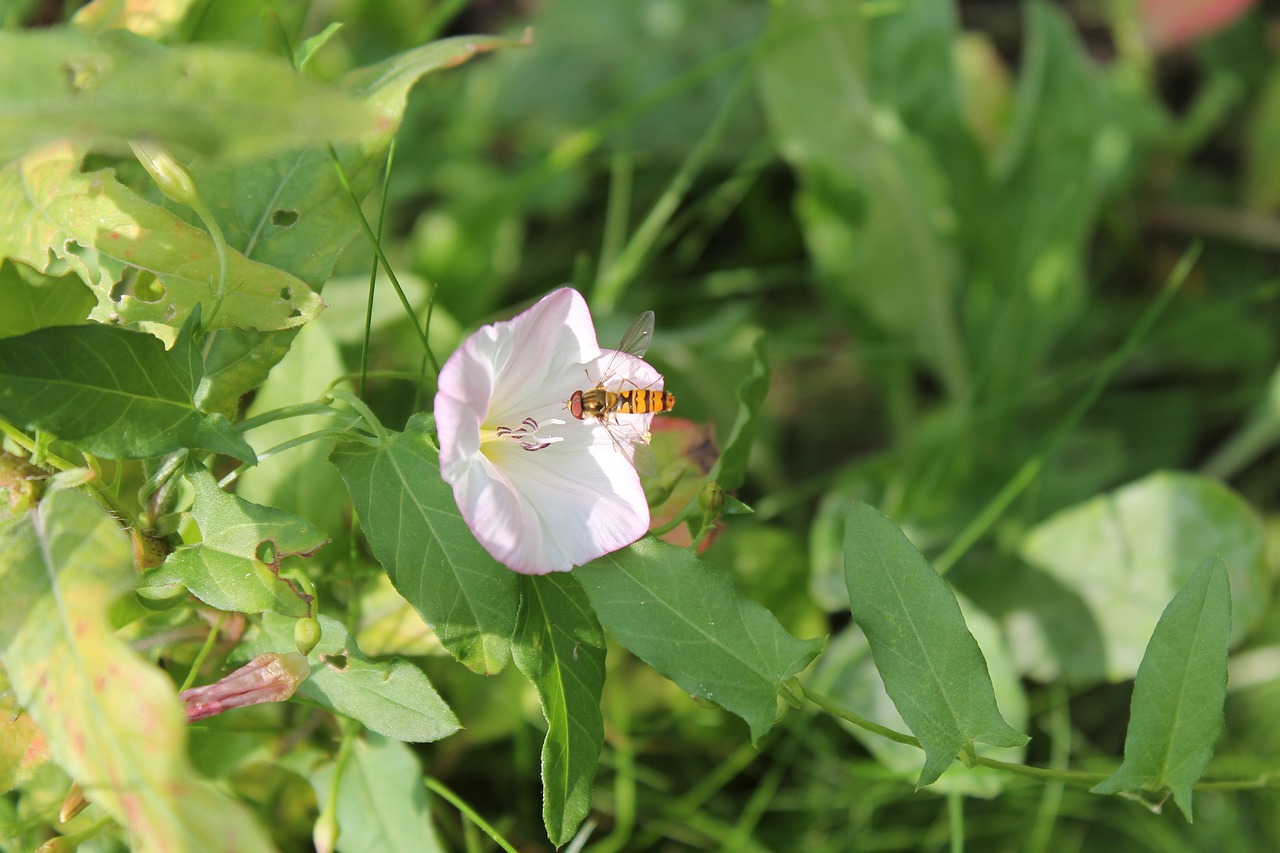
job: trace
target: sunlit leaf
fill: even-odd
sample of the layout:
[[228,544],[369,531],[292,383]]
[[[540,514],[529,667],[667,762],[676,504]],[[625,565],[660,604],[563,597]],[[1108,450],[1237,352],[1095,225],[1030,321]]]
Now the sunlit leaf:
[[311,598],[295,582],[280,576],[280,561],[284,556],[309,556],[329,540],[305,519],[274,507],[260,506],[222,490],[206,467],[192,465],[186,474],[195,491],[192,513],[202,537],[198,543],[181,546],[167,556],[163,565],[146,573],[143,586],[158,587],[178,581],[201,600],[221,610],[249,612],[270,611],[296,616],[311,616]]
[[169,678],[140,658],[113,633],[105,618],[109,603],[133,588],[135,577],[130,545],[118,522],[84,495],[65,489],[54,493],[20,521],[0,529],[0,584],[6,592],[0,603],[0,651],[17,699],[44,733],[54,760],[80,784],[87,797],[128,828],[138,849],[182,851],[266,851],[273,848],[245,809],[196,775],[187,762],[185,717]]
[[375,555],[400,594],[410,602],[454,657],[478,672],[495,673],[502,670],[510,656],[510,645],[517,621],[519,576],[495,561],[476,540],[458,511],[451,488],[441,478],[437,451],[427,433],[429,421],[423,416],[414,416],[403,433],[390,433],[377,446],[354,440],[340,444],[330,457],[342,476]]
[[512,650],[514,663],[536,687],[548,727],[542,750],[543,816],[549,839],[557,848],[571,840],[590,809],[592,786],[605,733],[600,705],[605,675],[605,646],[603,632],[579,583],[569,574],[523,577],[521,617]]
[[309,776],[318,803],[322,805],[334,798],[340,830],[336,849],[341,853],[397,853],[401,851],[432,853],[445,850],[438,838],[431,819],[427,792],[422,779],[422,767],[411,749],[404,744],[372,734],[367,734],[354,743],[341,768],[336,791],[333,787],[338,766],[328,762]]
[[49,749],[44,737],[32,717],[18,706],[5,678],[0,674],[0,793],[6,792],[28,781],[39,767],[49,760]]
[[[1052,577],[1056,584],[1074,595],[1052,599],[1056,606],[1044,618],[1069,621],[1070,635],[1080,637],[1100,632],[1106,661],[1105,676],[1115,681],[1133,677],[1164,606],[1186,580],[1188,568],[1214,556],[1221,556],[1230,574],[1234,641],[1241,640],[1268,610],[1270,584],[1264,558],[1264,533],[1261,521],[1246,501],[1219,481],[1186,473],[1160,472],[1061,512],[1029,531],[1020,548],[1023,558]],[[1068,655],[1061,660],[1065,667],[1073,659]],[[1082,601],[1088,610],[1082,613],[1077,601]]]
[[823,639],[798,640],[785,631],[770,611],[747,598],[728,574],[700,561],[688,551],[648,538],[628,548],[607,555],[573,571],[585,590],[601,624],[634,654],[689,693],[716,703],[747,721],[753,739],[760,739],[773,725],[778,713],[778,694],[783,683],[805,668],[822,649]]
[[[322,638],[308,657],[312,667],[310,677],[299,686],[295,695],[309,699],[324,707],[357,720],[368,729],[398,740],[410,742],[432,742],[449,736],[461,728],[458,720],[419,668],[406,660],[371,661],[358,647],[341,622],[321,615]],[[262,632],[242,645],[242,653],[248,657],[264,653],[294,651],[294,619],[267,613],[262,620]]]
[[199,312],[190,317],[168,353],[156,338],[114,326],[92,324],[46,328],[0,342],[0,416],[25,428],[45,430],[88,452],[106,458],[143,458],[185,448],[198,448],[224,453],[252,464],[256,455],[223,417],[198,411],[191,398],[201,374],[199,353],[192,339]]
[[106,29],[125,29],[142,36],[157,39],[172,35],[187,13],[194,4],[195,0],[148,0],[125,2],[121,0],[94,0],[79,9],[72,18],[73,23],[92,32],[99,32]]
[[[163,208],[146,201],[116,181],[110,169],[86,173],[80,170],[83,152],[63,143],[56,143],[30,153],[0,170],[0,255],[24,262],[40,272],[48,272],[56,261],[77,273],[96,292],[98,303],[91,316],[103,322],[135,324],[171,343],[174,331],[200,303],[209,326],[280,330],[302,325],[323,309],[323,302],[305,283],[284,271],[249,260],[235,250],[228,253],[225,286],[228,297],[219,302],[220,263],[212,237],[203,229],[191,226]],[[119,292],[118,283],[128,279],[127,292]]]
[[1166,608],[1155,629],[1135,681],[1125,745],[1125,760],[1117,772],[1091,789],[1096,793],[1114,793],[1147,787],[1154,790],[1168,788],[1187,819],[1192,819],[1192,788],[1205,769],[1224,726],[1223,708],[1227,681],[1227,656],[1231,625],[1231,595],[1227,570],[1221,559],[1212,557],[1201,564]]
[[1010,727],[999,712],[986,662],[965,622],[953,592],[894,524],[869,505],[857,502],[847,512],[845,532],[845,574],[853,615],[866,636],[889,697],[925,751],[925,761],[916,786],[928,785],[942,775],[962,749],[978,741],[1002,747],[1022,746],[1029,738]]

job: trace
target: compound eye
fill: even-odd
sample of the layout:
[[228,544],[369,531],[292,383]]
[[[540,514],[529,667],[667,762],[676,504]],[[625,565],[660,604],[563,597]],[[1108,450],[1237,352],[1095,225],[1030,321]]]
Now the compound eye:
[[584,413],[582,395],[581,390],[573,392],[569,402],[569,409],[572,416],[580,420],[584,418]]

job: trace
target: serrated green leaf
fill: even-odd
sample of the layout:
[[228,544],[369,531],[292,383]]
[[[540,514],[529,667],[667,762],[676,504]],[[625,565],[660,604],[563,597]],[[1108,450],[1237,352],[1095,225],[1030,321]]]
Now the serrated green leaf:
[[412,418],[403,433],[388,432],[377,446],[355,441],[341,443],[329,457],[342,476],[374,553],[396,588],[433,629],[446,649],[473,671],[492,674],[502,670],[510,656],[510,642],[517,623],[519,576],[494,560],[476,540],[458,511],[451,488],[441,479],[437,449],[431,444],[425,415]]
[[184,448],[197,448],[223,453],[253,464],[256,454],[223,417],[197,411],[192,396],[201,375],[200,356],[191,339],[199,319],[198,311],[189,318],[169,352],[153,337],[117,327],[94,324],[41,329],[18,337],[0,339],[0,416],[23,427],[47,431],[89,453],[106,458],[144,458]]
[[[1023,559],[1051,576],[1058,585],[1080,597],[1088,609],[1084,614],[1074,598],[1053,599],[1054,609],[1045,614],[1050,620],[1070,620],[1075,637],[1100,632],[1106,660],[1105,676],[1114,682],[1133,677],[1164,606],[1183,584],[1188,566],[1220,554],[1230,572],[1233,619],[1232,640],[1237,643],[1266,615],[1270,599],[1263,524],[1251,506],[1228,487],[1215,479],[1179,472],[1160,472],[1065,510],[1029,530],[1020,548]],[[1059,660],[1065,669],[1073,659],[1066,655]]]
[[16,336],[38,329],[54,326],[73,325],[84,322],[95,302],[92,292],[74,277],[54,278],[43,276],[25,267],[20,268],[6,261],[0,263],[0,338]]
[[[271,330],[297,327],[313,318],[324,306],[318,295],[301,280],[277,268],[252,261],[235,251],[227,252],[226,297],[219,306],[217,297],[220,268],[216,247],[208,232],[187,224],[163,208],[146,201],[115,180],[111,170],[81,173],[82,152],[66,144],[56,143],[30,153],[0,170],[0,255],[24,262],[41,273],[49,271],[55,260],[77,273],[94,291],[99,301],[91,316],[101,322],[135,324],[171,343],[174,331],[199,304],[203,304],[209,328],[234,327]],[[132,275],[131,292],[118,293],[117,283]]]
[[[310,699],[324,707],[358,721],[367,728],[385,736],[408,742],[433,742],[447,737],[460,729],[459,722],[419,668],[406,660],[371,661],[359,648],[342,623],[321,614],[319,618],[323,636],[308,658],[312,666],[310,677],[299,686],[295,695]],[[248,658],[267,652],[295,652],[293,619],[275,614],[264,614],[259,635],[242,644],[242,651]]]
[[542,751],[543,817],[549,840],[558,848],[571,840],[590,809],[592,787],[603,741],[604,729],[600,704],[605,676],[605,645],[603,632],[579,583],[569,573],[522,577],[522,599],[521,616],[512,650],[514,663],[536,688],[548,728]]
[[271,611],[299,617],[311,615],[312,599],[296,583],[280,576],[280,560],[287,556],[309,556],[329,540],[305,519],[276,508],[257,505],[221,489],[212,474],[202,466],[190,465],[186,474],[195,491],[191,513],[199,528],[202,541],[180,547],[168,555],[163,565],[144,574],[143,587],[158,587],[179,581],[202,601],[221,610],[247,612]]
[[373,735],[367,735],[354,743],[342,767],[335,794],[333,785],[337,764],[327,762],[308,777],[321,806],[334,796],[340,830],[337,841],[338,853],[399,853],[405,851],[430,853],[443,850],[432,823],[422,769],[416,756],[405,744]]
[[753,444],[760,411],[768,391],[770,374],[766,351],[766,337],[762,334],[757,337],[753,349],[754,357],[750,374],[739,382],[735,394],[738,405],[738,412],[723,449],[707,480],[718,483],[724,490],[731,490],[740,487],[745,480],[748,458]]
[[702,562],[685,550],[650,538],[575,569],[574,575],[583,586],[601,624],[628,649],[687,692],[718,704],[747,721],[754,741],[770,730],[777,716],[777,699],[781,685],[806,667],[823,647],[823,639],[798,640],[785,631],[770,611],[747,598],[729,575]]
[[115,636],[105,618],[111,601],[132,589],[135,578],[131,548],[120,524],[84,495],[68,490],[55,492],[21,521],[0,528],[0,585],[6,592],[0,603],[0,654],[18,700],[45,733],[53,759],[79,783],[89,798],[128,828],[138,849],[184,851],[266,851],[273,848],[247,811],[194,773],[187,761],[185,717],[171,682]]
[[122,30],[111,30],[94,39],[74,27],[0,32],[0,162],[59,139],[123,150],[128,140],[148,139],[179,150],[214,157],[241,159],[314,145],[319,141],[337,142],[359,138],[375,130],[376,116],[367,106],[340,92],[298,75],[289,63],[273,55],[218,45],[163,46]]
[[977,741],[1010,748],[1026,743],[1028,737],[1011,728],[999,713],[985,659],[966,625],[953,592],[892,522],[866,503],[855,503],[847,512],[845,530],[845,575],[854,619],[863,630],[890,699],[926,752],[917,787],[933,783],[950,765],[961,750]]
[[1231,593],[1227,570],[1220,557],[1203,561],[1165,610],[1156,627],[1136,677],[1122,765],[1113,775],[1092,788],[1093,793],[1108,794],[1147,788],[1158,790],[1168,787],[1189,822],[1192,818],[1192,789],[1212,757],[1213,748],[1223,729],[1231,617]]

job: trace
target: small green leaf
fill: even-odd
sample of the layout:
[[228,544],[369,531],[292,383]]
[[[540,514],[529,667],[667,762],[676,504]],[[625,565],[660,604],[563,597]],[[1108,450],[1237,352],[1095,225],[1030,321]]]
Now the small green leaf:
[[82,173],[83,151],[66,144],[54,144],[32,152],[0,170],[0,254],[25,263],[41,273],[48,272],[56,261],[77,273],[96,292],[98,303],[91,316],[101,322],[135,324],[171,343],[174,331],[199,303],[204,305],[207,322],[212,328],[235,327],[270,330],[298,327],[316,316],[324,306],[318,295],[303,281],[279,269],[252,261],[234,250],[227,253],[226,288],[229,296],[219,304],[217,296],[221,271],[217,250],[210,233],[188,224],[164,208],[146,201],[117,181],[110,169]]
[[342,476],[374,553],[398,591],[433,629],[446,649],[465,665],[478,672],[493,674],[502,670],[510,656],[510,642],[517,623],[519,576],[494,560],[476,540],[458,510],[451,488],[441,479],[437,448],[432,445],[425,415],[412,418],[403,433],[388,432],[376,446],[355,440],[340,444],[329,457]]
[[738,413],[723,450],[707,478],[708,482],[716,482],[724,490],[732,490],[740,487],[745,479],[747,462],[753,443],[761,407],[768,392],[770,373],[766,351],[766,337],[762,334],[757,337],[753,348],[754,356],[751,373],[739,382],[735,394],[738,404]]
[[354,743],[342,766],[335,793],[333,786],[337,764],[330,762],[317,769],[308,777],[320,805],[334,801],[339,832],[336,849],[341,853],[392,853],[397,850],[418,853],[435,853],[444,851],[432,823],[427,792],[422,780],[423,770],[413,751],[404,744],[368,733]]
[[[455,733],[461,727],[452,711],[435,690],[423,672],[410,662],[398,658],[387,661],[371,661],[359,648],[342,623],[322,615],[318,617],[322,638],[307,657],[312,666],[310,677],[299,685],[295,695],[308,698],[328,709],[356,720],[369,729],[391,738],[408,742],[434,742]],[[275,614],[264,614],[261,633],[242,645],[241,651],[247,658],[269,652],[296,652],[294,637],[295,620]]]
[[592,788],[604,735],[600,704],[605,676],[605,645],[603,632],[579,583],[569,574],[523,577],[521,617],[512,651],[514,663],[536,688],[548,727],[542,751],[543,816],[549,839],[557,848],[570,841],[590,809]]
[[611,553],[573,571],[583,586],[600,621],[625,647],[688,693],[714,702],[747,721],[754,741],[771,729],[778,712],[777,698],[783,683],[805,668],[822,649],[823,639],[798,640],[785,631],[771,612],[747,598],[728,574],[701,561],[686,550],[647,538],[626,549]]
[[0,656],[19,704],[29,713],[47,739],[54,761],[79,783],[92,801],[128,828],[137,849],[179,851],[266,851],[274,848],[246,810],[196,774],[187,761],[185,717],[171,681],[115,635],[105,616],[111,603],[132,588],[135,580],[131,547],[119,523],[85,495],[65,489],[52,494],[24,518],[0,529]]
[[144,587],[160,587],[178,581],[204,602],[221,610],[247,612],[272,611],[297,617],[311,616],[311,597],[290,580],[280,577],[280,558],[287,556],[309,556],[329,540],[323,534],[302,518],[276,508],[254,504],[221,489],[208,469],[192,464],[186,474],[195,491],[192,513],[202,536],[201,542],[179,547],[167,557],[163,565],[144,574]]
[[239,159],[315,145],[318,140],[335,142],[359,138],[376,128],[375,114],[368,107],[342,93],[297,74],[289,63],[269,54],[207,44],[167,47],[118,29],[92,39],[73,27],[0,31],[0,162],[57,139],[122,149],[128,140],[149,139],[178,150],[215,157]]
[[1110,794],[1147,787],[1156,791],[1168,787],[1189,822],[1192,818],[1192,789],[1212,757],[1213,748],[1223,729],[1231,617],[1231,592],[1227,569],[1219,557],[1203,561],[1162,614],[1149,643],[1135,681],[1122,765],[1116,772],[1091,790],[1095,793]]
[[[1041,618],[1046,624],[1070,619],[1072,637],[1100,633],[1106,660],[1104,676],[1114,681],[1133,677],[1164,606],[1184,583],[1188,566],[1220,554],[1230,572],[1233,620],[1232,639],[1238,643],[1265,614],[1271,601],[1262,522],[1247,501],[1218,480],[1187,473],[1160,472],[1062,511],[1029,531],[1021,546],[1021,556],[1075,596],[1052,598],[1053,610]],[[1071,654],[1059,655],[1064,668],[1072,662]]]
[[95,303],[92,292],[75,277],[54,278],[40,275],[24,265],[20,266],[5,261],[0,264],[0,338],[16,336],[42,328],[83,323]]
[[1010,748],[1026,743],[1029,738],[1010,727],[999,712],[986,662],[964,619],[953,592],[892,522],[866,503],[855,503],[847,513],[845,531],[845,574],[854,618],[866,636],[889,697],[926,752],[917,787],[933,783],[950,765],[961,750],[977,741]]
[[252,449],[222,416],[198,412],[192,398],[201,374],[200,354],[192,338],[199,320],[197,311],[189,318],[169,352],[156,338],[117,327],[96,324],[40,329],[18,337],[0,339],[0,416],[25,428],[45,430],[87,452],[106,458],[143,458],[191,447],[223,453],[251,464],[257,459]]

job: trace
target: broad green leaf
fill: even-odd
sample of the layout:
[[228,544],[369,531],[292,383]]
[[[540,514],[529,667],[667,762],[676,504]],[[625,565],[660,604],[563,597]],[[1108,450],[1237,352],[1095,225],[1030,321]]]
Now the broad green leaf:
[[202,535],[198,543],[180,546],[167,557],[163,565],[144,574],[143,587],[157,587],[179,581],[202,601],[221,610],[248,612],[270,611],[295,616],[311,616],[312,598],[295,582],[280,576],[281,558],[288,556],[309,556],[329,540],[306,520],[274,507],[256,505],[221,489],[212,474],[203,466],[191,465],[186,474],[195,491],[191,513]]
[[43,276],[23,266],[0,261],[0,338],[16,336],[38,329],[54,326],[73,325],[84,322],[95,302],[92,292],[77,279],[60,279]]
[[1169,789],[1189,822],[1192,818],[1192,789],[1212,757],[1213,748],[1223,729],[1229,641],[1231,628],[1231,593],[1227,570],[1222,560],[1215,557],[1203,561],[1165,610],[1156,627],[1136,676],[1122,765],[1116,773],[1092,788],[1093,793],[1110,794],[1147,787],[1154,790]]
[[[310,699],[324,707],[358,721],[368,729],[391,738],[409,742],[430,742],[442,739],[456,732],[460,726],[455,716],[418,667],[405,660],[373,661],[363,654],[342,623],[321,614],[322,638],[308,657],[312,667],[310,677],[300,685],[295,695]],[[263,653],[296,651],[294,643],[294,619],[267,613],[262,620],[262,632],[241,646],[247,658]]]
[[953,592],[894,524],[869,505],[857,502],[847,512],[845,532],[845,575],[854,619],[864,632],[889,697],[926,752],[917,787],[932,783],[948,768],[960,751],[978,741],[1002,747],[1019,747],[1029,739],[1008,725],[997,707],[993,686],[983,654],[967,627]]
[[1105,676],[1114,682],[1133,677],[1163,608],[1185,581],[1188,566],[1221,555],[1230,575],[1233,619],[1232,642],[1239,642],[1264,616],[1271,600],[1264,554],[1264,530],[1260,519],[1244,499],[1217,480],[1186,473],[1161,472],[1062,511],[1029,531],[1021,544],[1021,556],[1087,605],[1087,613],[1080,614],[1078,606],[1051,614],[1055,620],[1071,619],[1079,637],[1100,631],[1106,658]]
[[166,47],[122,30],[109,31],[94,39],[72,27],[0,32],[0,163],[57,139],[122,150],[129,139],[148,139],[185,152],[230,159],[242,159],[293,149],[360,138],[376,129],[376,114],[366,106],[340,92],[298,75],[288,62],[269,54],[213,45]]
[[[325,150],[310,149],[237,165],[192,165],[191,174],[203,198],[213,212],[229,243],[246,257],[290,273],[318,291],[326,282],[340,253],[361,230],[352,202]],[[362,101],[379,116],[379,130],[335,149],[357,199],[363,199],[375,185],[390,142],[400,125],[409,89],[424,75],[457,65],[478,54],[513,44],[510,40],[474,35],[437,41],[352,73],[340,82],[342,89]],[[208,349],[209,376],[198,397],[209,410],[230,412],[243,392],[261,383],[292,343],[293,333],[228,330],[215,334]]]
[[197,311],[187,321],[169,352],[153,337],[117,327],[94,324],[41,329],[18,337],[0,339],[0,416],[22,427],[47,431],[85,451],[106,458],[144,458],[188,447],[223,453],[252,464],[257,457],[224,417],[197,411],[192,396],[201,375],[199,353],[192,338],[199,319]]
[[[342,539],[347,531],[347,501],[341,481],[335,469],[325,461],[336,440],[328,437],[313,440],[263,459],[258,465],[244,471],[238,479],[237,492],[244,499],[300,515],[321,529],[332,539]],[[266,381],[258,390],[244,415],[249,418],[287,406],[316,401],[345,370],[339,349],[328,331],[329,312],[301,329],[287,355],[271,372]],[[288,441],[339,425],[334,416],[317,415],[273,421],[245,433],[246,439],[255,447],[265,451]]]
[[915,355],[931,365],[955,394],[964,392],[967,356],[961,346],[953,305],[960,265],[953,239],[954,215],[947,206],[942,176],[928,149],[891,109],[878,107],[869,77],[869,56],[875,45],[867,37],[864,5],[834,0],[793,0],[773,6],[769,28],[755,59],[755,71],[770,132],[786,160],[799,175],[802,190],[797,205],[805,239],[829,294],[840,304],[867,318],[884,334],[905,339]]
[[[423,771],[413,751],[404,744],[368,733],[355,743],[340,768],[332,762],[319,767],[309,778],[319,804],[323,807],[333,797],[336,805],[339,830],[336,849],[341,853],[399,853],[405,851],[432,853],[445,850],[438,839],[431,819],[427,791],[423,783]],[[334,774],[340,770],[336,793],[333,788]]]
[[476,672],[499,673],[510,657],[510,643],[517,623],[519,576],[494,560],[475,539],[458,510],[450,487],[441,478],[437,451],[428,435],[428,419],[420,414],[411,419],[404,433],[388,432],[376,446],[354,440],[340,444],[329,458],[340,472],[374,554],[401,595],[409,601],[454,657]]
[[0,674],[0,793],[7,792],[27,782],[37,770],[49,760],[49,748],[42,733],[31,716],[18,706],[6,679]]
[[722,451],[708,479],[718,483],[727,491],[740,487],[745,479],[747,462],[753,443],[760,411],[768,390],[770,374],[766,353],[766,338],[762,333],[755,342],[751,373],[739,382],[735,395],[738,402],[738,413]]
[[185,717],[171,681],[115,636],[105,618],[110,603],[133,588],[135,578],[131,548],[120,524],[86,496],[69,490],[55,492],[22,520],[0,529],[0,586],[6,593],[0,604],[0,652],[17,700],[45,734],[53,760],[79,782],[87,797],[128,828],[137,849],[176,851],[266,851],[274,848],[246,810],[197,775],[187,763]]
[[[91,316],[101,322],[135,324],[171,343],[174,331],[198,304],[203,304],[208,326],[272,330],[301,326],[324,308],[319,296],[299,279],[279,269],[252,261],[236,251],[227,252],[226,298],[218,304],[219,258],[212,238],[205,230],[189,225],[160,206],[149,203],[115,180],[111,170],[81,172],[83,152],[61,142],[34,151],[0,170],[0,255],[24,262],[41,273],[50,271],[55,261],[77,273],[96,292],[98,303]],[[127,279],[127,292],[119,293],[117,284]]]
[[603,719],[600,704],[605,676],[605,645],[603,632],[579,583],[569,574],[523,577],[521,617],[512,650],[514,663],[536,688],[548,727],[542,750],[543,816],[549,839],[557,848],[569,842],[590,810],[592,786],[604,737]]
[[785,631],[770,611],[747,598],[729,575],[702,562],[686,550],[647,538],[626,549],[611,553],[573,571],[583,586],[601,624],[629,650],[688,693],[714,702],[747,721],[753,740],[759,740],[773,725],[778,713],[778,694],[782,684],[804,669],[822,649],[823,639],[798,640]]

